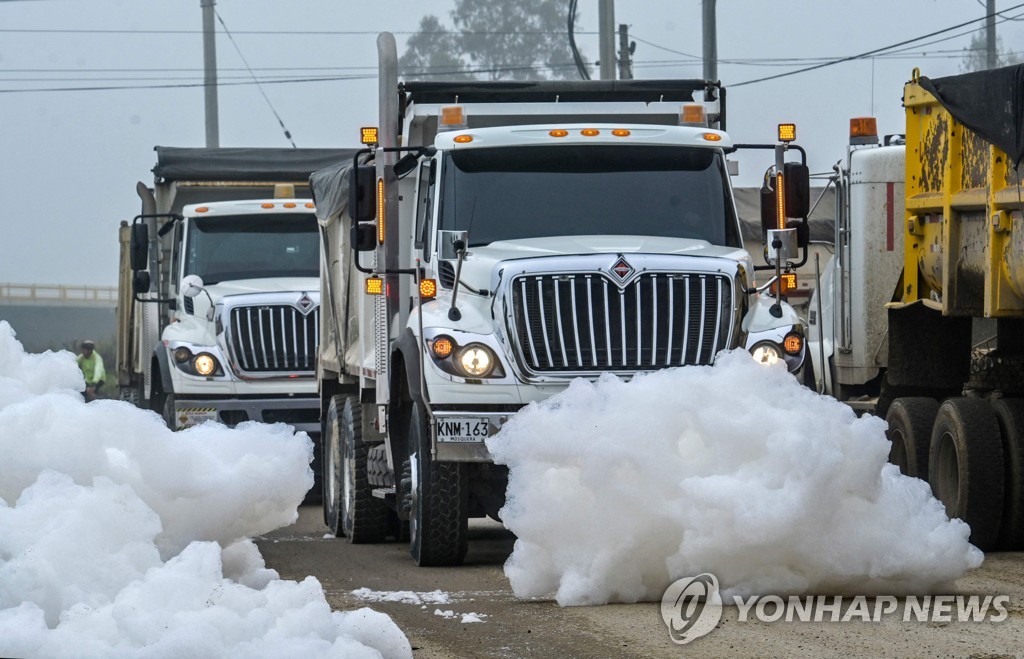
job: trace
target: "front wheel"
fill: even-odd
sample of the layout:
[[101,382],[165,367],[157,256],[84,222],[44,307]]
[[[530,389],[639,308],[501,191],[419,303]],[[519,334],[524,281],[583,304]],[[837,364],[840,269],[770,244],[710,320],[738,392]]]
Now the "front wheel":
[[417,403],[413,407],[409,422],[408,439],[409,443],[411,484],[410,529],[410,551],[418,566],[449,566],[462,564],[468,548],[468,490],[465,464],[451,462],[435,462],[431,456],[431,438],[428,419],[423,406]]

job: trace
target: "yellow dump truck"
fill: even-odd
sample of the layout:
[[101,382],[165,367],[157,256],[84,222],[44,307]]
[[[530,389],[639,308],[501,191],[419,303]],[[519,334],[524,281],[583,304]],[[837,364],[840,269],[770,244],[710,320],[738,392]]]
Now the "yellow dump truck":
[[914,73],[904,92],[906,122],[903,272],[888,311],[888,363],[877,411],[889,421],[895,461],[912,467],[913,475],[926,476],[950,515],[970,523],[973,543],[984,549],[1024,549],[1024,225],[1021,180],[1024,175],[1024,66],[932,79]]

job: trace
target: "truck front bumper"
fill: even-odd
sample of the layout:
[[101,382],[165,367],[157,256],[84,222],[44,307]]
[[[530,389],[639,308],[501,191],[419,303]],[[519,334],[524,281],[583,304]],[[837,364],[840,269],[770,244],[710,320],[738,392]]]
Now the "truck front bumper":
[[318,435],[320,431],[320,407],[319,398],[315,396],[296,397],[238,398],[225,399],[202,397],[188,397],[188,394],[179,394],[175,401],[175,429],[182,429],[207,421],[215,421],[231,426],[247,421],[255,421],[267,423],[283,422],[293,426],[296,430]]

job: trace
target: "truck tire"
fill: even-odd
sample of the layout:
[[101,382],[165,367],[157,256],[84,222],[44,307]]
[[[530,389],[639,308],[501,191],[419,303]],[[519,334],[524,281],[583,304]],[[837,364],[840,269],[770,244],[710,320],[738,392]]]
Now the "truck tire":
[[924,480],[928,480],[928,462],[931,434],[940,404],[932,398],[920,397],[905,397],[895,399],[890,406],[886,416],[888,427],[886,434],[891,443],[889,462],[898,466],[902,474]]
[[1003,507],[1004,473],[1002,442],[995,412],[986,400],[975,398],[952,398],[943,402],[939,409],[932,433],[929,460],[929,479],[934,495],[944,504],[948,517],[961,519],[971,527],[970,542],[984,551],[995,550],[999,539]]
[[340,431],[342,494],[340,501],[340,514],[345,537],[353,544],[384,542],[389,528],[389,510],[384,500],[373,496],[373,486],[369,480],[368,467],[368,454],[371,446],[363,441],[362,406],[355,396],[345,396],[338,427]]
[[468,548],[468,490],[465,464],[450,462],[435,462],[431,456],[431,437],[426,412],[421,404],[413,402],[408,435],[411,465],[410,551],[418,566],[449,566],[462,564]]
[[999,543],[1000,549],[1016,551],[1024,548],[1024,399],[999,399],[992,404],[1001,432],[1005,472],[1003,514]]
[[343,494],[342,457],[340,423],[341,410],[344,405],[346,396],[336,395],[330,399],[322,434],[323,466],[323,497],[322,502],[325,524],[337,538],[344,536],[341,508],[341,498]]
[[163,396],[162,407],[162,416],[166,425],[173,431],[177,429],[177,424],[175,410],[175,406],[176,398],[174,393],[167,393]]

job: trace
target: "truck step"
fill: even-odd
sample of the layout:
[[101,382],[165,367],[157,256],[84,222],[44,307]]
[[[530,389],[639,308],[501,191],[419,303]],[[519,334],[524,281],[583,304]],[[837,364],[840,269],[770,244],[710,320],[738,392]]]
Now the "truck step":
[[374,498],[384,499],[390,501],[394,501],[396,491],[394,487],[382,487],[380,488],[374,488],[371,493]]

